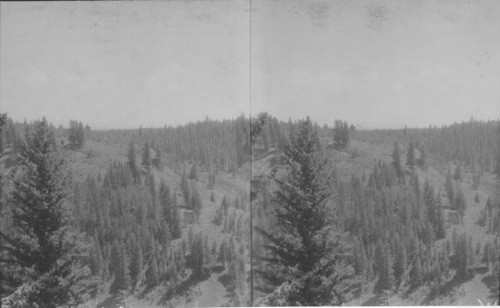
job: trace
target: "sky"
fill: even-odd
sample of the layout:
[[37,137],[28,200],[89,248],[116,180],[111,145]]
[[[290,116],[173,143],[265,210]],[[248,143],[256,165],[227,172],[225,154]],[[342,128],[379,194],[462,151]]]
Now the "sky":
[[254,0],[251,5],[255,11],[252,15],[252,110],[264,110],[283,119],[304,117],[307,113],[319,123],[333,123],[334,119],[341,119],[369,128],[422,127],[432,124],[441,125],[474,118],[486,120],[500,118],[500,1],[473,0],[431,1],[261,1]]
[[243,113],[247,115],[265,111],[283,120],[303,118],[308,115],[320,124],[332,124],[336,118],[367,128],[425,127],[431,124],[440,125],[474,118],[483,120],[500,119],[500,1],[491,0],[451,1],[309,1],[215,0],[211,1],[160,1],[0,3],[0,109],[18,121],[35,119],[45,116],[53,123],[67,125],[70,119],[80,120],[94,128],[115,128],[152,127],[181,124],[210,117],[216,119],[233,118]]
[[208,117],[217,119],[234,118],[242,113],[249,114],[249,2],[245,1],[212,1],[168,2],[162,1],[76,2],[66,3],[56,2],[34,3],[23,2],[1,3],[0,43],[0,109],[21,122],[25,117],[29,120],[46,116],[49,121],[67,126],[70,119],[77,119],[95,128],[113,128],[154,127],[182,124]]

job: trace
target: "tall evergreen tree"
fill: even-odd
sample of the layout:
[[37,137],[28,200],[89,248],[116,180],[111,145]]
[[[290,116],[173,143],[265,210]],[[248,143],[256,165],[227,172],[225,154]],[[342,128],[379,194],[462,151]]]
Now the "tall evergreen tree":
[[197,168],[196,164],[193,164],[190,170],[189,178],[190,180],[197,181],[198,179],[198,175]]
[[123,243],[119,244],[116,241],[117,247],[114,248],[117,249],[118,253],[116,257],[117,262],[114,266],[115,272],[115,279],[111,288],[111,292],[115,294],[122,291],[127,292],[130,288],[132,284],[132,281],[130,273],[130,259],[127,251]]
[[140,174],[137,165],[136,161],[136,157],[135,146],[133,142],[130,142],[128,151],[127,153],[128,161],[127,163],[130,170],[134,179],[134,182],[137,183],[137,180],[140,179]]
[[174,192],[173,200],[172,198],[171,216],[170,231],[173,238],[173,239],[177,239],[181,237],[182,235],[180,225],[180,216],[178,207],[176,194]]
[[346,252],[346,242],[336,230],[331,210],[332,202],[332,176],[328,172],[327,162],[321,155],[321,147],[317,131],[313,127],[311,120],[307,118],[296,125],[295,131],[290,137],[290,145],[286,147],[284,161],[289,171],[284,179],[274,178],[279,188],[274,195],[274,204],[277,230],[270,232],[258,229],[269,242],[265,247],[270,252],[270,257],[262,257],[271,270],[260,273],[267,281],[276,286],[291,283],[293,291],[288,293],[283,300],[289,305],[330,305],[341,304],[348,296],[354,285],[354,271],[342,257]]
[[149,142],[145,142],[143,147],[142,156],[142,165],[148,168],[151,166],[151,156]]
[[345,149],[348,145],[349,143],[349,127],[346,121],[342,122],[341,120],[336,120],[334,130],[333,128],[334,145],[336,149],[341,150]]
[[392,164],[396,173],[397,176],[400,182],[403,181],[404,181],[404,175],[403,170],[401,164],[401,156],[398,143],[397,142],[394,144],[394,148],[392,154]]
[[77,136],[77,141],[79,146],[82,147],[84,145],[85,141],[85,136],[83,124],[81,121],[78,123]]
[[194,238],[190,251],[191,251],[190,259],[191,265],[193,272],[193,276],[198,279],[205,277],[206,271],[205,264],[206,266],[205,260],[206,262],[205,253],[205,246],[203,240],[202,234],[198,233]]
[[462,219],[463,219],[467,205],[466,201],[465,196],[462,190],[458,190],[456,194],[454,205],[455,208],[459,213]]
[[159,198],[163,213],[163,216],[168,225],[169,224],[170,224],[172,220],[172,202],[170,194],[170,190],[163,178],[160,182],[159,193]]
[[394,259],[390,250],[387,244],[386,244],[383,250],[382,259],[382,266],[379,279],[379,285],[381,290],[390,292],[394,290],[395,285],[394,268]]
[[144,264],[142,249],[141,249],[140,245],[136,245],[134,251],[132,251],[132,257],[130,267],[130,275],[132,280],[132,284],[135,286],[139,283],[141,279],[140,274],[142,272]]
[[435,218],[435,227],[434,225],[435,231],[436,239],[442,239],[446,237],[444,213],[441,200],[440,194],[438,194],[435,213],[436,217]]
[[415,167],[415,150],[413,142],[410,142],[407,152],[407,157],[406,155],[407,161],[406,159],[406,164],[410,169],[410,170],[414,171]]
[[7,113],[0,113],[0,156],[2,156],[4,150],[5,144],[6,135],[7,123]]
[[422,265],[421,261],[420,256],[418,256],[413,260],[415,260],[414,263],[412,279],[414,284],[418,286],[419,285],[421,284],[423,280]]
[[449,169],[446,177],[445,188],[449,200],[449,204],[453,207],[454,201],[454,194],[452,178],[450,169]]
[[183,173],[181,177],[181,181],[180,185],[182,194],[184,198],[184,202],[187,207],[191,206],[190,205],[190,194],[189,185],[187,177],[186,171],[187,170],[183,169]]
[[85,134],[85,138],[90,138],[91,128],[87,123],[84,128]]
[[68,189],[69,175],[66,165],[57,148],[53,132],[49,128],[47,121],[44,117],[41,121],[34,122],[33,127],[25,132],[25,143],[21,153],[20,168],[23,173],[19,180],[14,180],[15,189],[12,196],[12,215],[15,231],[13,237],[0,233],[5,241],[1,248],[7,258],[1,262],[12,269],[15,275],[11,281],[26,292],[23,296],[29,305],[37,304],[46,307],[52,307],[65,304],[75,304],[81,301],[90,284],[91,271],[84,263],[84,259],[89,258],[90,246],[84,243],[80,235],[72,228]]
[[147,274],[148,283],[153,286],[154,286],[158,283],[159,277],[158,267],[156,255],[153,255],[149,260],[149,266],[146,276]]
[[163,162],[162,161],[162,153],[159,147],[158,147],[154,149],[155,151],[155,159],[154,157],[153,162],[156,168],[161,169],[162,167]]
[[421,148],[420,149],[420,156],[418,160],[418,164],[422,169],[426,170],[426,159],[427,161],[426,153],[425,149],[423,147]]
[[99,242],[97,238],[94,238],[94,247],[92,250],[92,256],[93,260],[92,261],[91,268],[92,274],[98,276],[102,275],[102,274],[104,267],[104,261],[102,255],[102,253]]
[[397,283],[401,285],[403,283],[409,278],[405,276],[407,265],[408,267],[408,262],[406,250],[403,244],[402,246],[398,253],[398,257],[396,261],[395,268],[395,274],[397,281]]
[[368,265],[368,261],[365,248],[364,247],[362,239],[355,241],[357,245],[356,250],[356,265],[355,270],[357,275],[361,276],[363,279],[367,277],[366,276]]
[[471,251],[469,248],[469,244],[467,238],[465,234],[461,234],[458,238],[456,243],[455,254],[455,267],[460,277],[465,278],[469,277],[471,270]]

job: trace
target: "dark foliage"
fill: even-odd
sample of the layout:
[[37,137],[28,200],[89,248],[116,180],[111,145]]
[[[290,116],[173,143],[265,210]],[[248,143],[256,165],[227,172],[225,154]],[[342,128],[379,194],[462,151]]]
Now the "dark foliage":
[[68,186],[69,174],[65,164],[57,148],[54,136],[45,119],[37,121],[25,132],[25,143],[19,157],[20,161],[18,175],[14,180],[14,190],[10,201],[13,229],[2,231],[2,267],[7,270],[2,274],[8,277],[11,287],[19,287],[23,297],[28,304],[36,304],[46,307],[53,307],[63,304],[78,304],[91,287],[91,273],[86,261],[89,257],[89,247],[80,234],[75,231],[71,223]]

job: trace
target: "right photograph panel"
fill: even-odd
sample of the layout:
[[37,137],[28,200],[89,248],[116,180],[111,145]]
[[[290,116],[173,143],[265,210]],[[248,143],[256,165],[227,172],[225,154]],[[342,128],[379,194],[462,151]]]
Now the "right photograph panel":
[[250,297],[254,306],[289,306],[346,305],[350,306],[491,305],[498,305],[500,240],[500,113],[499,96],[500,41],[496,37],[500,28],[500,3],[493,1],[404,1],[267,1],[251,0],[251,244]]

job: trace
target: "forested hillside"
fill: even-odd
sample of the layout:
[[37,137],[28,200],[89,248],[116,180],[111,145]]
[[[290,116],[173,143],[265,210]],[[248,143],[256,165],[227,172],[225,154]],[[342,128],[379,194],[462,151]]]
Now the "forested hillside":
[[[261,274],[254,277],[258,302],[267,305],[288,304],[313,304],[303,295],[319,291],[313,282],[303,278],[311,273],[337,281],[336,285],[341,291],[332,299],[324,296],[316,297],[315,304],[349,303],[359,305],[398,304],[449,304],[466,302],[476,305],[478,300],[491,303],[498,299],[500,232],[497,164],[499,159],[498,122],[471,121],[440,128],[366,131],[359,131],[338,120],[333,128],[314,126],[309,119],[282,126],[289,138],[284,145],[256,158],[252,166],[253,226],[261,232],[254,233],[252,255],[255,271]],[[345,264],[330,272],[323,270],[316,272],[326,261],[317,261],[319,267],[301,268],[301,255],[315,250],[307,247],[320,233],[308,239],[304,230],[293,230],[291,226],[318,210],[313,200],[319,196],[308,185],[307,178],[317,185],[322,182],[327,193],[322,202],[327,204],[331,218],[329,238],[345,251],[336,250]],[[290,206],[305,197],[302,203],[310,206],[292,213]],[[302,150],[303,155],[293,154],[294,150],[319,144],[314,150]],[[298,270],[283,272],[283,268],[293,268]],[[352,273],[344,272],[350,268]]]
[[358,139],[373,142],[377,144],[382,144],[389,145],[397,141],[407,144],[413,142],[416,149],[426,154],[430,158],[434,159],[434,166],[446,168],[450,163],[455,164],[459,164],[473,173],[481,173],[487,171],[493,173],[497,172],[500,152],[498,139],[500,134],[498,121],[478,121],[471,118],[469,121],[442,126],[441,129],[435,126],[426,128],[418,129],[407,128],[396,130],[359,131],[357,134]]
[[92,131],[91,139],[103,143],[117,145],[121,147],[127,147],[131,141],[143,145],[147,143],[149,147],[155,154],[152,159],[157,158],[159,163],[167,159],[169,163],[176,165],[183,161],[194,161],[198,164],[205,167],[213,166],[225,170],[232,170],[241,166],[250,159],[250,143],[249,134],[250,124],[249,119],[242,115],[234,120],[217,121],[208,119],[176,127],[166,126],[162,128],[142,128],[131,130]]
[[171,306],[308,305],[329,304],[368,305],[464,304],[493,303],[498,297],[500,242],[499,155],[498,122],[471,121],[437,128],[363,131],[344,121],[336,120],[331,127],[318,125],[310,119],[282,122],[265,112],[251,119],[241,116],[234,120],[206,120],[175,127],[98,131],[79,121],[71,121],[68,127],[55,127],[45,120],[17,123],[3,114],[0,133],[2,268],[2,300],[4,304],[41,303],[48,307],[70,303],[84,307],[128,305],[151,307]]
[[[219,121],[208,120],[174,128],[100,131],[91,131],[89,126],[72,120],[68,129],[62,127],[56,128],[45,121],[45,131],[53,136],[54,150],[61,158],[63,170],[68,176],[62,188],[66,193],[64,199],[69,228],[78,233],[84,248],[78,260],[86,269],[88,283],[74,299],[74,303],[83,303],[93,298],[92,303],[107,307],[135,301],[137,305],[190,306],[196,301],[209,306],[232,305],[245,305],[249,304],[248,268],[249,242],[248,188],[244,183],[248,181],[249,140],[249,120],[242,116],[235,120]],[[37,123],[16,123],[4,116],[1,133],[2,155],[2,253],[4,262],[21,262],[17,253],[12,254],[11,238],[31,235],[22,231],[20,223],[15,220],[20,203],[11,197],[18,194],[19,188],[11,183],[23,182],[23,171],[17,167],[23,160],[28,139],[38,143]],[[17,267],[2,266],[2,276],[10,278],[2,280],[2,295],[5,304],[38,302],[35,298],[49,286],[39,279],[42,274],[31,276],[21,286]],[[46,302],[48,306],[58,303],[54,300]],[[34,249],[43,243],[32,242]],[[214,289],[219,293],[211,294]]]

